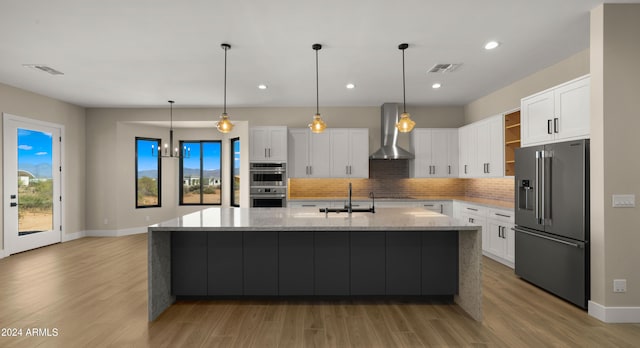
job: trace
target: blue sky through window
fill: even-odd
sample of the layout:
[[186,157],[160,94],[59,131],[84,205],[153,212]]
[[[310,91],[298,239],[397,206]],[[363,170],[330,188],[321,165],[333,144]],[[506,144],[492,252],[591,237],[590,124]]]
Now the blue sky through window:
[[32,174],[37,178],[52,178],[52,153],[53,147],[52,134],[33,130],[18,128],[17,136],[18,148],[18,169]]
[[157,156],[152,154],[152,145],[154,145],[156,149],[156,155],[157,155],[157,151],[158,141],[154,140],[137,139],[137,149],[138,173],[146,171],[156,171],[156,175],[157,177],[158,164],[158,160]]

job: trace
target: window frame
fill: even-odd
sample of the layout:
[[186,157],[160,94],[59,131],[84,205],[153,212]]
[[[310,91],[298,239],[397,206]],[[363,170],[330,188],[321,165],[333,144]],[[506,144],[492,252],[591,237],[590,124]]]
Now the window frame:
[[[234,180],[234,176],[235,154],[234,146],[237,141],[240,148],[242,145],[240,141],[240,137],[230,138],[230,150],[231,154],[230,159],[230,197],[230,206],[235,207],[240,207],[240,202],[235,202]],[[238,187],[238,192],[240,192],[240,187]]]
[[[223,185],[222,180],[222,140],[182,140],[178,143],[181,150],[185,145],[185,143],[190,144],[199,144],[200,148],[200,181],[200,203],[184,203],[184,187],[183,181],[184,159],[180,156],[179,165],[179,173],[178,177],[179,183],[179,189],[178,206],[221,206],[222,204]],[[202,180],[204,168],[203,167],[203,143],[218,143],[220,147],[220,160],[220,203],[203,203],[203,191],[204,187],[203,184],[204,180]]]
[[157,156],[157,167],[158,173],[157,177],[158,201],[156,205],[140,205],[138,201],[138,163],[139,161],[138,156],[139,150],[138,152],[139,141],[147,141],[156,142],[157,149],[160,149],[161,143],[161,139],[155,138],[143,137],[135,136],[135,166],[134,170],[135,186],[135,209],[153,208],[157,208],[162,207],[162,167],[161,156]]

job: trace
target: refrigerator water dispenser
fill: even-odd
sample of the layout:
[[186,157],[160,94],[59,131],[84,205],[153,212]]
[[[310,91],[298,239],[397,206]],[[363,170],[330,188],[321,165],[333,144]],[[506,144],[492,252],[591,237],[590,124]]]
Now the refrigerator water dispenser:
[[533,191],[533,187],[530,184],[530,180],[523,180],[519,183],[518,196],[518,209],[525,210],[534,210],[534,200],[535,196]]

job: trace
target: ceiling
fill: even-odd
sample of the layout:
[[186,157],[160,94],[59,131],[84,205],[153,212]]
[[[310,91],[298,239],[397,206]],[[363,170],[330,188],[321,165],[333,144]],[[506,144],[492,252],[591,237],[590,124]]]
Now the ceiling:
[[[589,11],[604,0],[483,0],[350,0],[309,1],[305,0],[236,1],[224,0],[137,0],[22,0],[1,2],[0,8],[0,82],[85,107],[134,107],[165,106],[168,99],[176,100],[176,106],[221,107],[223,100],[224,52],[220,44],[229,42],[227,99],[228,107],[288,106],[315,106],[315,52],[311,47],[315,42],[324,45],[319,52],[319,84],[320,106],[377,106],[385,102],[402,102],[402,55],[397,45],[406,41],[410,47],[405,51],[407,103],[411,105],[463,105],[587,48],[589,44]],[[462,63],[461,67],[450,73],[427,74],[427,70],[437,63]],[[22,64],[43,64],[65,73],[59,77],[26,67]],[[502,45],[489,52],[482,47],[488,40],[498,40]],[[269,86],[264,91],[256,88],[261,82]],[[443,86],[436,90],[430,87],[436,81]],[[639,1],[614,0],[615,3],[634,3]],[[357,87],[348,91],[346,83],[354,83]]]

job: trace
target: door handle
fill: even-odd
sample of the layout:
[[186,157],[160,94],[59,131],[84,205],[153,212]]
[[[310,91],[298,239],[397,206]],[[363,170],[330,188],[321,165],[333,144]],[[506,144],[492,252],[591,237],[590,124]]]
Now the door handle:
[[464,174],[467,174],[467,166],[465,163],[464,168]]
[[554,133],[558,133],[558,120],[560,120],[556,117],[555,119],[554,117]]
[[552,121],[553,120],[549,119],[547,121],[547,130],[548,134],[552,134],[551,125]]
[[451,174],[451,165],[448,165],[448,174]]
[[490,163],[486,163],[486,167],[487,169],[486,173],[489,174],[490,172]]

